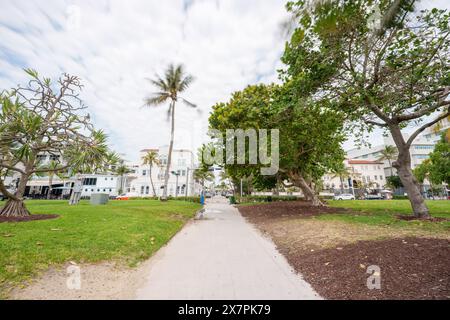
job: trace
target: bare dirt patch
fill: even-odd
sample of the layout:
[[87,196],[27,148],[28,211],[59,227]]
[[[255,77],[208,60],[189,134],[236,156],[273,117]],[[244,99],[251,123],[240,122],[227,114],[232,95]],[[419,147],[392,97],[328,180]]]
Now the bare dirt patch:
[[[321,212],[329,214],[343,211],[335,208],[312,209],[305,204],[297,205],[293,203],[287,206],[275,204],[238,207],[244,217],[273,239],[279,250],[287,259],[297,272],[301,273],[320,295],[329,299],[450,299],[450,234],[436,234],[431,231],[403,228],[394,228],[387,226],[374,226],[336,221],[325,221],[314,218]],[[381,269],[381,290],[368,290],[367,285],[367,268],[371,265],[378,265]]]
[[59,217],[59,215],[55,214],[33,214],[28,216],[14,217],[10,217],[0,216],[0,223],[9,222],[15,223],[19,222],[23,222],[41,220],[54,219]]
[[[145,276],[147,261],[135,268],[131,268],[111,262],[106,263],[76,265],[68,263],[62,267],[50,269],[41,276],[27,283],[24,283],[21,288],[15,288],[10,291],[8,295],[8,299],[41,300],[99,300],[134,299],[135,290],[142,282],[142,280]],[[68,266],[79,266],[81,277],[81,287],[79,290],[67,285],[68,279],[73,276],[73,273],[68,273]]]

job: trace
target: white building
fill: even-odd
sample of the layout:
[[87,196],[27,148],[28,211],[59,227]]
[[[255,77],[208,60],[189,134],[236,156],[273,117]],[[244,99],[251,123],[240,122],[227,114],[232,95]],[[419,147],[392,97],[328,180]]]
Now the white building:
[[330,174],[325,175],[323,178],[323,186],[325,190],[329,190],[349,192],[352,185],[356,188],[365,188],[371,190],[381,190],[385,188],[386,180],[385,172],[383,166],[383,162],[370,160],[351,159],[343,161],[348,174],[344,174],[341,176]]
[[81,196],[84,197],[90,197],[94,193],[105,193],[111,196],[117,196],[119,189],[119,179],[116,175],[106,174],[94,174],[90,175],[82,175],[83,184]]
[[[172,152],[171,166],[168,184],[168,195],[173,196],[184,196],[186,195],[191,196],[199,193],[199,187],[193,179],[193,172],[195,168],[195,157],[191,150],[184,149],[174,149]],[[150,177],[150,169],[149,165],[145,165],[141,163],[128,166],[132,172],[127,178],[128,181],[126,190],[128,194],[144,197],[153,196],[153,192]],[[155,151],[158,155],[160,166],[152,166],[152,172],[151,176],[157,197],[162,196],[164,183],[164,176],[166,171],[168,158],[168,146],[158,148],[141,150],[139,156],[141,160],[149,151]]]
[[[413,142],[410,148],[411,162],[412,169],[416,168],[417,166],[421,164],[424,160],[429,158],[429,154],[434,150],[435,141],[430,139],[426,139],[424,135],[419,135]],[[368,160],[375,161],[379,160],[382,155],[381,152],[387,145],[396,146],[391,137],[384,137],[384,144],[376,146],[370,148],[352,149],[347,152],[347,157],[351,159],[358,160]],[[391,168],[394,175],[396,174],[395,168],[390,167],[388,160],[383,161],[384,169],[384,175],[389,176],[391,175]],[[408,138],[408,134],[404,134],[406,140]]]

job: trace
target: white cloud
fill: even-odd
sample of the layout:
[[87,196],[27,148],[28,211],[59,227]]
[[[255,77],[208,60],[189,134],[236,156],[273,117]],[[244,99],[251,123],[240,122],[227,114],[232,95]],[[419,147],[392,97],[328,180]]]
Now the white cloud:
[[212,105],[219,101],[227,100],[230,93],[252,83],[276,80],[276,69],[284,44],[279,28],[286,15],[283,0],[260,0],[123,1],[119,0],[103,1],[51,1],[3,0],[0,15],[0,32],[2,39],[0,46],[0,88],[8,88],[26,80],[26,75],[19,69],[32,66],[45,76],[56,77],[63,72],[80,75],[85,86],[82,95],[97,126],[109,133],[112,146],[117,150],[125,153],[128,159],[136,160],[138,149],[168,144],[169,126],[166,120],[166,107],[142,108],[144,98],[154,90],[145,79],[163,71],[170,62],[183,63],[196,80],[185,94],[186,98],[200,106],[201,114],[180,104],[177,108],[176,146],[195,149],[205,138],[208,114]]

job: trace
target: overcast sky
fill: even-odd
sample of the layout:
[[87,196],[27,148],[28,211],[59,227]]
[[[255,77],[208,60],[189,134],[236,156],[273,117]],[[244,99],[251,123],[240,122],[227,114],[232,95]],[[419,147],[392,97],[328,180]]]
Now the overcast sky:
[[[33,67],[43,75],[54,78],[64,72],[80,76],[85,86],[82,95],[97,128],[102,128],[109,134],[111,146],[117,151],[125,154],[128,160],[137,160],[139,149],[161,146],[168,143],[170,129],[166,117],[167,106],[142,108],[145,97],[155,91],[146,79],[157,73],[162,73],[169,63],[183,63],[187,71],[197,79],[183,96],[199,106],[200,113],[180,104],[177,110],[176,147],[196,149],[206,138],[208,112],[216,102],[228,100],[232,92],[244,88],[247,84],[268,83],[277,80],[277,69],[282,67],[279,61],[285,43],[280,26],[287,18],[283,0],[169,0],[165,1],[135,0],[77,0],[67,1],[33,0],[0,0],[0,89],[8,89],[24,82],[27,78],[21,68]],[[424,1],[423,6],[450,7],[450,0]],[[378,133],[370,139],[374,144],[381,142],[382,136]],[[352,147],[350,141],[345,148]]]

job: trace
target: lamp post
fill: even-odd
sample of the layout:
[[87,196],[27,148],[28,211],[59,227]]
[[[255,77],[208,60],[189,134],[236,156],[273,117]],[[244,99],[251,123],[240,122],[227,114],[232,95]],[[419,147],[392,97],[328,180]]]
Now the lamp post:
[[194,170],[188,167],[186,169],[186,183],[185,192],[185,196],[188,197],[189,180],[189,171],[192,170]]
[[178,195],[178,178],[180,174],[180,173],[173,171],[171,173],[176,176],[176,184],[175,197],[179,196]]

